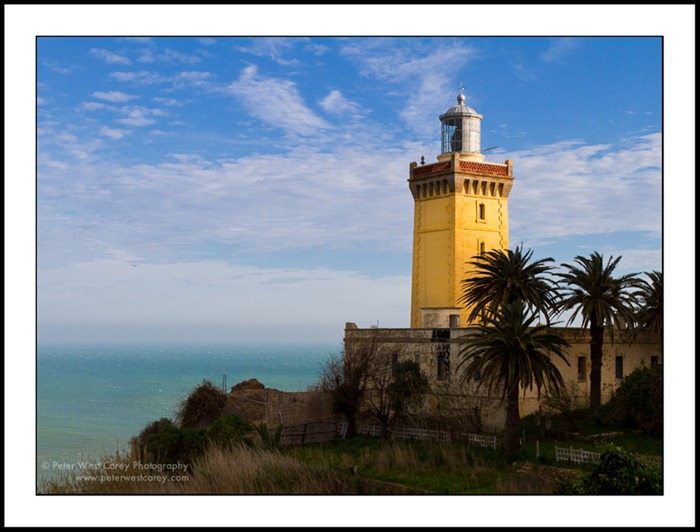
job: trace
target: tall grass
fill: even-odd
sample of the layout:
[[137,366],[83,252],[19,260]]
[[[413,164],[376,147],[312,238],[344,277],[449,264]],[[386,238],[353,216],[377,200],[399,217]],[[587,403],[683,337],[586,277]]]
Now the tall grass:
[[73,472],[41,483],[39,491],[46,494],[252,494],[260,495],[271,494],[344,494],[357,492],[356,482],[353,478],[338,471],[311,466],[279,452],[240,446],[228,448],[212,446],[185,471],[180,470],[168,476],[164,473],[150,473],[151,480],[135,480],[131,470],[120,474],[114,467],[120,464],[126,466],[131,462],[123,457],[114,457],[107,461],[109,465],[89,472],[92,479]]
[[392,441],[381,443],[375,439],[365,438],[360,441],[350,440],[283,450],[246,446],[227,447],[212,445],[184,471],[149,473],[162,478],[134,479],[134,467],[122,475],[114,467],[133,465],[133,459],[122,455],[106,460],[101,469],[89,472],[93,478],[81,478],[74,472],[42,483],[39,492],[49,494],[177,494],[322,495],[423,493],[428,494],[552,494],[556,486],[556,478],[551,475],[554,469],[538,464],[515,465],[505,461],[498,452],[460,444],[443,444],[438,442]]
[[390,441],[383,444],[364,438],[359,444],[352,441],[340,442],[314,447],[307,447],[294,450],[295,455],[307,463],[327,468],[356,469],[361,476],[379,481],[399,484],[420,492],[436,494],[552,494],[555,487],[555,480],[546,468],[537,466],[526,468],[514,467],[497,452],[460,444],[445,444],[433,441]]

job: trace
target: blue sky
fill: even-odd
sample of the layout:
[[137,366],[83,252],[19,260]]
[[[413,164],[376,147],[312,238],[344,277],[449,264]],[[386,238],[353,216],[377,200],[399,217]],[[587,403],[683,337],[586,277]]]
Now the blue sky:
[[[6,396],[31,406],[34,341],[341,341],[344,323],[408,326],[412,204],[406,181],[409,162],[437,156],[438,115],[453,103],[461,81],[469,104],[484,116],[481,140],[491,162],[513,158],[516,181],[510,200],[511,240],[561,263],[595,250],[624,257],[619,271],[646,271],[661,268],[662,200],[664,269],[668,316],[665,326],[666,424],[675,435],[666,442],[664,498],[596,500],[595,512],[580,513],[578,501],[559,501],[538,511],[499,512],[503,498],[479,498],[477,511],[454,512],[452,500],[430,499],[431,511],[415,513],[415,499],[391,500],[391,512],[347,512],[324,499],[334,516],[319,511],[314,498],[296,499],[281,512],[235,512],[241,523],[324,526],[340,514],[351,524],[365,524],[367,515],[391,525],[463,525],[465,512],[472,524],[500,524],[558,526],[575,513],[578,525],[689,525],[695,494],[685,457],[694,455],[694,433],[682,434],[693,416],[694,332],[695,6],[436,5],[432,6],[147,6],[7,5],[5,11],[5,326]],[[154,501],[129,500],[143,512],[116,512],[97,501],[71,509],[69,500],[21,498],[34,490],[31,447],[16,439],[5,477],[13,481],[7,524],[91,524],[108,515],[113,525],[131,524],[130,515],[173,516],[179,526],[231,523],[219,500],[198,498],[203,511],[182,513],[180,501],[158,499],[164,511],[153,512]],[[6,419],[17,433],[34,433],[32,412],[13,408]],[[379,39],[375,36],[413,36],[405,39]],[[124,35],[162,37],[127,40]],[[354,38],[306,38],[317,35]]]
[[468,103],[483,115],[482,144],[492,162],[513,159],[516,179],[510,202],[511,246],[521,244],[560,263],[594,251],[623,256],[620,272],[661,270],[661,215],[662,39],[658,37],[214,37],[40,37],[37,41],[37,183],[39,340],[172,341],[340,340],[345,321],[399,328],[408,325],[413,204],[406,182],[409,162],[438,155],[438,116],[455,103],[462,82]]

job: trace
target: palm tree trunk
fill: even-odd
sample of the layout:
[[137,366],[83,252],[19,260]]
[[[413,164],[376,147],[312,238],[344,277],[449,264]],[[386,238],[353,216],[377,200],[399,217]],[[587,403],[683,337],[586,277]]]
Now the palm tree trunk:
[[592,324],[590,330],[591,340],[590,349],[591,361],[590,384],[590,407],[594,412],[598,411],[601,405],[601,377],[603,350],[604,327],[598,326]]
[[515,384],[509,391],[507,397],[506,418],[504,430],[504,437],[503,448],[506,453],[516,451],[519,447],[519,443],[517,437],[517,429],[520,421],[519,414],[519,385]]

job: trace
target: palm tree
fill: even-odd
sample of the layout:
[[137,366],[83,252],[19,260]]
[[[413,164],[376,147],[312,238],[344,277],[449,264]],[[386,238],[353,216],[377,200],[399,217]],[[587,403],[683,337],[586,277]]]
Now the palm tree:
[[530,315],[526,304],[520,299],[514,303],[503,305],[493,313],[485,316],[484,323],[477,325],[474,333],[464,337],[464,347],[459,351],[463,357],[457,366],[463,368],[460,374],[463,382],[471,381],[477,374],[481,375],[477,388],[486,383],[489,393],[500,392],[502,401],[506,399],[506,422],[504,432],[504,451],[510,452],[519,448],[516,433],[520,421],[519,406],[519,388],[532,390],[536,386],[539,398],[541,390],[556,392],[564,385],[562,377],[551,356],[560,357],[569,366],[564,351],[570,344],[560,336],[548,332],[548,327],[543,325],[532,326],[537,314]]
[[556,308],[556,284],[543,276],[553,269],[547,262],[553,262],[552,257],[531,262],[532,250],[523,253],[521,245],[514,250],[492,250],[475,257],[468,263],[476,269],[473,275],[462,281],[463,293],[458,302],[471,309],[467,319],[471,322],[476,322],[480,317],[496,312],[500,306],[522,300],[529,308],[542,312],[548,324],[551,314]]
[[663,334],[663,287],[662,283],[663,279],[662,273],[657,271],[653,271],[646,274],[650,281],[641,280],[640,288],[636,295],[639,301],[639,307],[636,317],[636,321],[639,328],[643,330],[648,330],[662,338]]
[[639,280],[634,273],[616,277],[613,274],[622,256],[615,258],[610,257],[606,264],[601,253],[593,252],[590,257],[575,256],[576,265],[562,264],[568,271],[556,274],[567,284],[561,290],[560,311],[574,310],[567,323],[569,326],[580,313],[584,328],[588,327],[591,338],[590,349],[591,362],[590,383],[590,407],[595,411],[601,406],[601,373],[603,350],[603,341],[605,326],[609,327],[611,339],[614,343],[614,328],[620,329],[634,323],[634,312],[636,297],[630,290],[639,287]]

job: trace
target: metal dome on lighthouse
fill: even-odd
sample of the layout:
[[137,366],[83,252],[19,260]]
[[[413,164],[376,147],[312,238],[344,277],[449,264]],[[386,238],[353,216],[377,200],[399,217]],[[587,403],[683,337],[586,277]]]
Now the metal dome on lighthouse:
[[465,96],[461,91],[457,98],[457,104],[451,108],[445,113],[439,117],[442,124],[442,154],[454,152],[471,153],[480,153],[480,131],[482,116],[465,104]]

